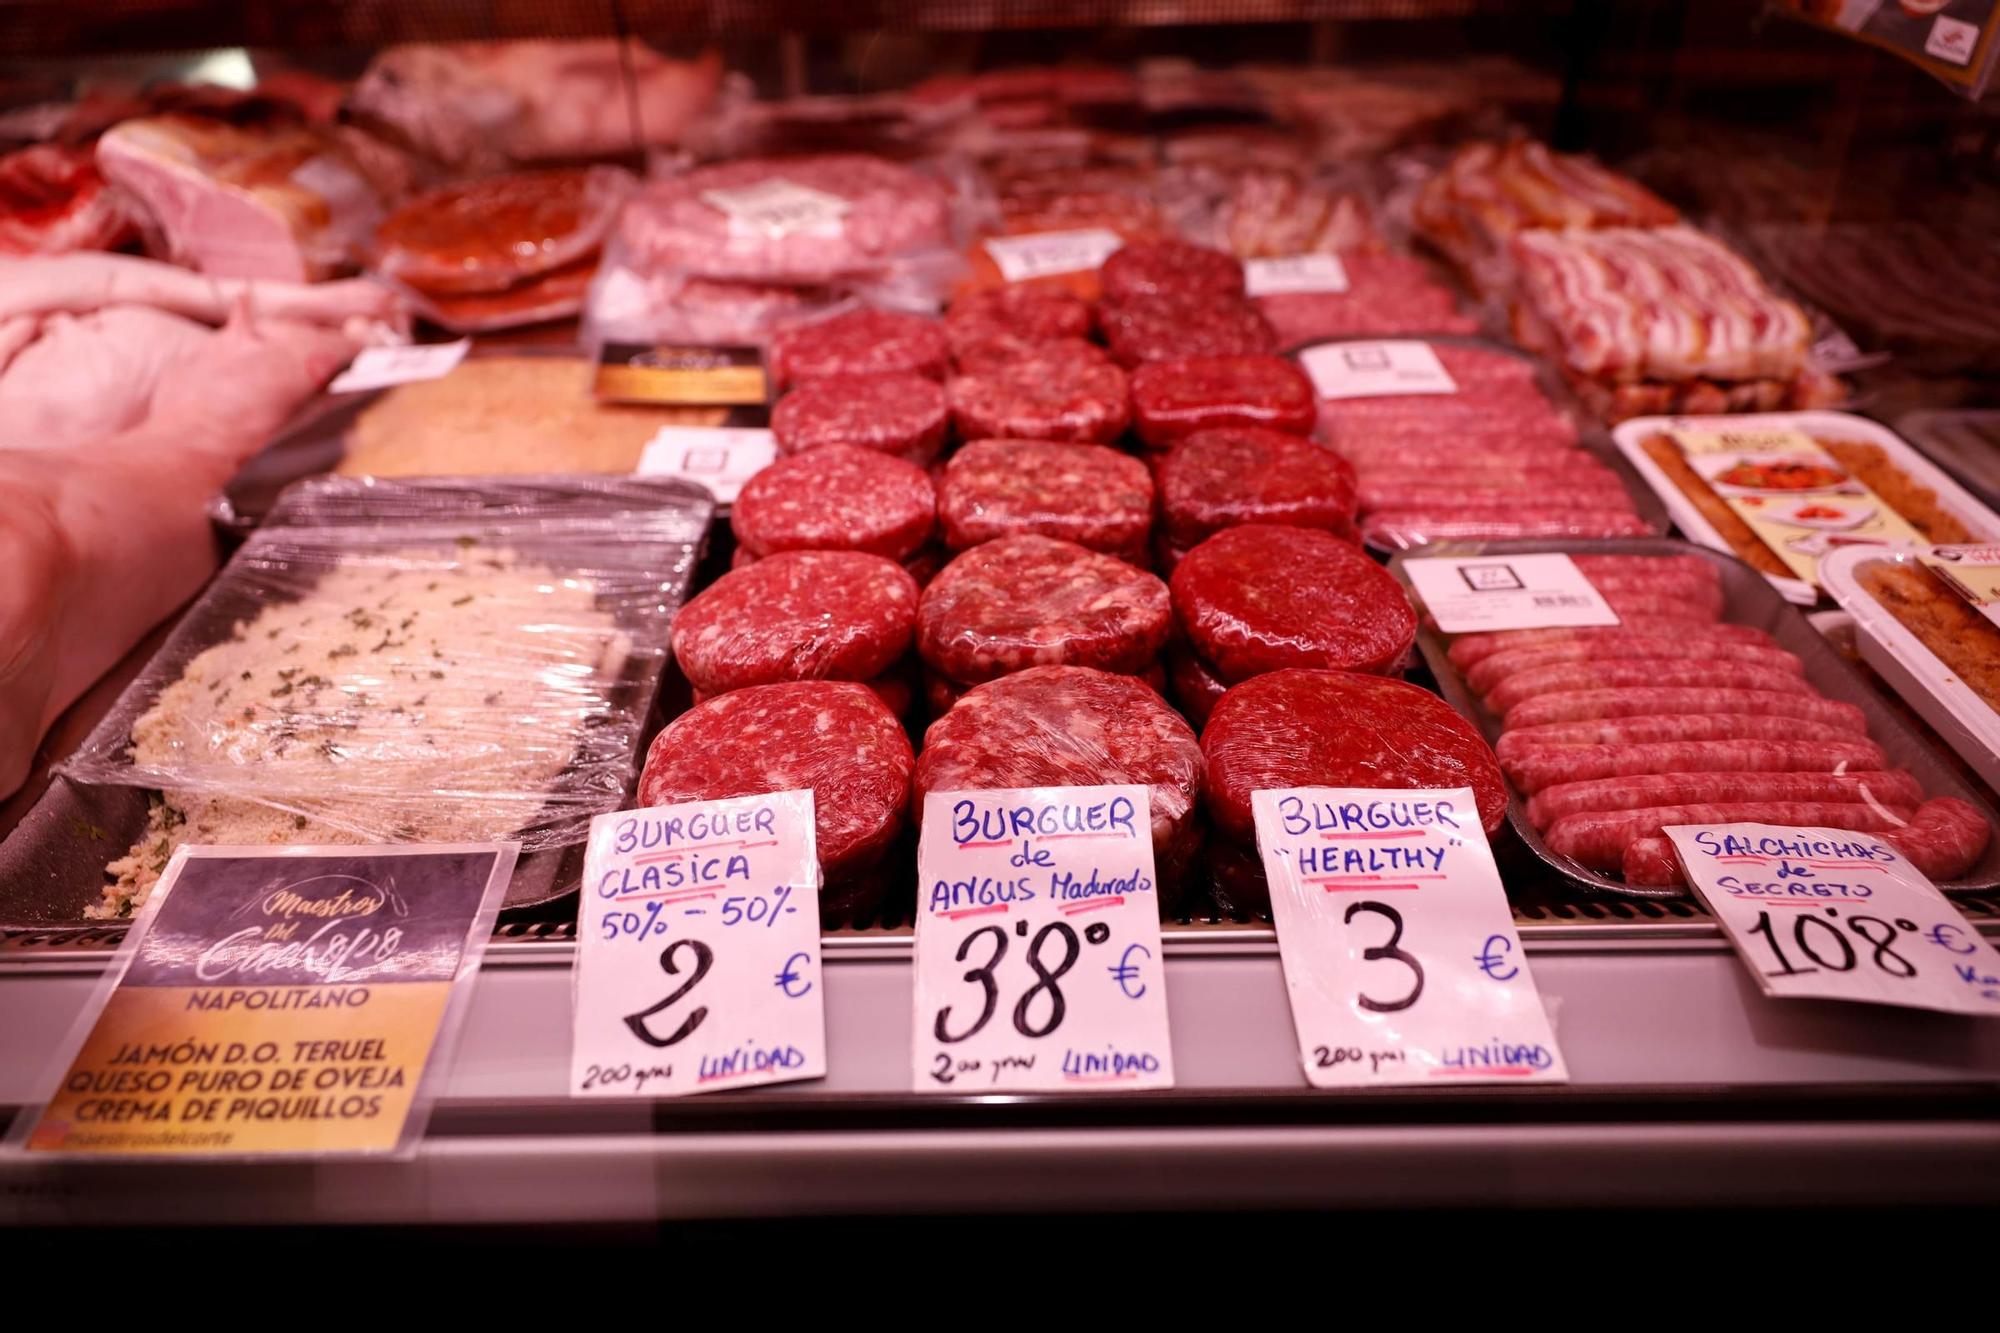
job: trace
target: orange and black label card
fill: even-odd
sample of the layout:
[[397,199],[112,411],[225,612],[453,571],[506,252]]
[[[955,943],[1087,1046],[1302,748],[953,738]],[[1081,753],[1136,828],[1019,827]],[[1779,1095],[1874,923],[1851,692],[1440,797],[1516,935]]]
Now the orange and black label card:
[[601,351],[594,383],[594,396],[603,401],[674,405],[763,405],[769,397],[768,378],[759,349],[749,346],[607,343]]

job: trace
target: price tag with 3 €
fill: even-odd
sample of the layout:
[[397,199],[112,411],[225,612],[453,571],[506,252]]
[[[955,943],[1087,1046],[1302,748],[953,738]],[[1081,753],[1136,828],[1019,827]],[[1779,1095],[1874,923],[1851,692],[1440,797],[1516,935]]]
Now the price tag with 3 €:
[[825,1076],[826,1068],[813,793],[804,790],[603,814],[593,820],[581,892],[570,1091],[573,1096],[675,1096]]
[[1692,886],[1723,926],[1734,948],[1763,991],[1771,996],[1842,999],[1980,1015],[2000,1015],[2000,956],[1934,886],[1894,848],[1875,836],[1829,829],[1734,824],[1667,828]]
[[1566,1067],[1526,961],[1471,789],[1403,791],[1303,788],[1255,792],[1253,811],[1307,1081],[1318,1087],[1567,1081]]
[[932,793],[925,798],[919,855],[913,1074],[918,1091],[974,1093],[1001,1091],[1089,1091],[1171,1087],[1173,1074],[1164,986],[1148,788],[1138,784]]

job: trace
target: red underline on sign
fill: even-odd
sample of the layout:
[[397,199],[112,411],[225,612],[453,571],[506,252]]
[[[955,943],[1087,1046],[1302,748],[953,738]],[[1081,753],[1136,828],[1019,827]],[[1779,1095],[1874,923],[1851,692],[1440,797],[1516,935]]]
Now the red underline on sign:
[[1080,1083],[1104,1083],[1131,1080],[1138,1078],[1138,1071],[1117,1074],[1093,1075],[1065,1074],[1065,1081]]
[[1117,895],[1109,898],[1094,900],[1083,903],[1063,906],[1060,910],[1066,915],[1073,915],[1105,908],[1122,905],[1125,901],[1124,895]]
[[985,849],[1010,845],[1013,839],[1000,839],[991,841],[973,842],[958,844],[963,849]]
[[[1370,889],[1397,890],[1415,890],[1420,888],[1419,884],[1407,881],[1383,882],[1381,876],[1362,875],[1358,876],[1316,877],[1305,879],[1305,883],[1319,886],[1329,892]],[[1432,877],[1410,877],[1415,878],[1445,878],[1441,875]]]
[[1804,863],[1810,867],[1815,869],[1859,867],[1864,868],[1878,866],[1884,863],[1861,859],[1833,859],[1829,860],[1809,860]]
[[1009,905],[1003,903],[944,913],[940,915],[945,919],[952,920],[992,913],[1005,913],[1009,911]]
[[1102,832],[1076,832],[1047,835],[1040,835],[1036,838],[1026,839],[1030,841],[1035,840],[1047,841],[1052,840],[1101,838],[1117,838],[1122,839],[1124,835],[1108,831]]
[[1773,858],[1762,855],[1745,853],[1726,856],[1720,856],[1713,858],[1718,864],[1732,864],[1746,862],[1763,864]]
[[1406,830],[1336,833],[1322,834],[1323,840],[1331,841],[1346,840],[1378,840],[1422,837],[1427,830],[1421,829]]
[[1864,899],[1816,897],[1812,898],[1768,898],[1755,895],[1730,895],[1738,901],[1774,906],[1815,906],[1839,903],[1844,904],[1867,905],[1871,900]]
[[1527,1066],[1499,1066],[1497,1067],[1464,1067],[1438,1068],[1430,1071],[1430,1077],[1476,1076],[1495,1077],[1514,1077],[1529,1076],[1539,1071]]
[[650,854],[634,858],[634,865],[652,864],[672,860],[691,852],[732,847],[740,847],[746,850],[779,845],[777,839],[755,842],[744,840],[731,840],[689,845],[675,850]]
[[635,901],[645,901],[656,900],[668,902],[679,901],[687,901],[717,897],[717,890],[679,890],[648,894],[635,894],[621,895],[614,900],[621,903]]

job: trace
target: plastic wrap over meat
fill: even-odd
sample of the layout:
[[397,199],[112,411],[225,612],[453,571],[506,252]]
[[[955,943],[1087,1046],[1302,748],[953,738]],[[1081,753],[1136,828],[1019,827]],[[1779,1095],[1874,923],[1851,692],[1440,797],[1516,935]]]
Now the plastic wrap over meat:
[[1094,323],[1090,304],[1069,293],[1042,287],[1012,285],[965,293],[953,300],[943,320],[954,360],[964,369],[969,361],[1011,357],[1043,343],[1088,337]]
[[1161,450],[1198,431],[1224,427],[1265,427],[1302,435],[1311,432],[1318,417],[1312,383],[1296,363],[1277,356],[1235,355],[1148,362],[1135,368],[1130,376],[1134,423],[1142,442]]
[[1478,809],[1465,812],[1465,828],[1496,832],[1506,815],[1507,795],[1498,762],[1475,728],[1439,697],[1414,685],[1375,676],[1317,670],[1283,670],[1232,687],[1211,712],[1201,740],[1208,768],[1205,787],[1210,815],[1218,829],[1243,846],[1255,846],[1251,795],[1258,790],[1307,786],[1401,790],[1472,788]]
[[1353,539],[1357,492],[1354,469],[1340,455],[1298,436],[1260,428],[1203,430],[1182,441],[1161,461],[1157,475],[1165,535],[1184,551],[1224,528],[1251,523],[1275,523],[1323,530],[1345,539]]
[[712,277],[774,282],[816,284],[856,275],[919,252],[951,247],[951,195],[942,184],[910,168],[860,154],[831,154],[814,157],[738,161],[702,167],[645,186],[628,206],[620,229],[633,255],[645,267]]
[[426,319],[450,331],[467,335],[516,328],[575,316],[583,311],[597,274],[597,257],[587,256],[567,266],[532,277],[503,292],[435,295],[404,288],[414,310]]
[[520,840],[529,851],[581,841],[592,815],[619,808],[667,649],[668,614],[690,582],[712,505],[696,488],[613,479],[506,480],[488,495],[462,483],[325,480],[294,488],[209,587],[156,656],[63,770],[78,782],[154,788],[163,794],[161,835],[169,842],[268,842],[273,810],[296,818],[297,838],[337,842]]
[[771,427],[779,452],[790,455],[832,444],[845,444],[872,449],[922,465],[932,462],[944,444],[949,419],[945,390],[930,380],[911,374],[845,376],[816,380],[787,393],[771,411]]
[[848,307],[852,298],[845,288],[732,281],[637,269],[626,261],[615,241],[606,254],[588,296],[583,341],[673,342],[709,346],[764,346],[784,326],[833,314]]
[[814,679],[866,680],[879,674],[908,651],[920,593],[912,577],[892,560],[853,551],[791,551],[764,558],[724,576],[688,603],[674,622],[673,641],[676,658],[693,687],[707,694],[787,680]]
[[1339,256],[1349,282],[1346,292],[1298,292],[1258,296],[1254,303],[1274,329],[1281,346],[1290,347],[1317,340],[1340,338],[1374,338],[1416,334],[1475,334],[1478,321],[1460,312],[1451,291],[1433,280],[1420,260],[1387,252],[1348,251]]
[[927,472],[913,463],[865,447],[835,444],[780,458],[751,478],[732,507],[731,528],[742,548],[759,557],[789,550],[840,549],[862,551],[900,561],[914,555],[931,537],[937,526],[937,498]]
[[1163,295],[1105,304],[1099,309],[1099,322],[1114,359],[1128,368],[1152,361],[1180,360],[1195,357],[1269,354],[1277,351],[1277,336],[1252,303],[1241,299]]
[[977,368],[951,379],[949,393],[953,420],[962,438],[1038,439],[1106,443],[1121,435],[1130,421],[1129,387],[1125,373],[1109,362],[1095,346],[1075,339],[1039,345],[1020,357]]
[[1200,300],[1210,298],[1242,298],[1245,284],[1243,265],[1233,255],[1178,240],[1130,243],[1112,254],[1099,269],[1099,282],[1105,300],[1127,301],[1158,296],[1182,296]]
[[386,276],[432,295],[493,294],[586,258],[599,250],[633,184],[630,174],[611,166],[516,173],[461,183],[420,195],[389,216],[375,232],[374,267]]
[[1066,541],[1024,534],[983,543],[953,560],[926,588],[919,611],[918,648],[927,663],[951,679],[971,684],[1038,665],[1079,665],[1115,672],[1137,672],[1155,660],[1169,633],[1173,618],[1166,587],[1158,578],[1123,561]]
[[927,316],[859,307],[819,320],[786,326],[772,337],[768,358],[772,376],[778,388],[822,378],[893,373],[918,375],[940,381],[948,370],[949,350],[942,323]]
[[1172,699],[1198,730],[1204,727],[1216,704],[1227,690],[1229,686],[1215,675],[1212,669],[1184,644],[1169,644],[1165,659],[1168,685]]
[[1153,838],[1163,906],[1170,906],[1198,846],[1197,795],[1202,785],[1203,753],[1188,725],[1151,689],[1134,678],[1079,667],[1053,666],[1026,670],[973,688],[927,730],[917,772],[915,801],[919,816],[928,793],[999,788],[1132,784],[1149,787]]
[[1151,475],[1139,460],[1100,445],[997,439],[976,441],[961,448],[946,464],[938,490],[938,506],[946,544],[960,551],[997,538],[1028,533],[1072,541],[1098,551],[1143,562],[1152,515],[1154,491]]
[[849,682],[809,681],[774,684],[734,691],[695,706],[660,733],[649,750],[639,785],[639,801],[648,806],[804,789],[814,793],[816,850],[824,873],[830,881],[877,865],[905,825],[915,760],[909,740],[896,716],[864,685]]
[[1226,680],[1235,682],[1293,666],[1379,673],[1399,672],[1415,638],[1416,616],[1398,582],[1354,546],[1324,531],[1281,525],[1257,524],[1225,529],[1193,548],[1172,572],[1174,611],[1193,648]]

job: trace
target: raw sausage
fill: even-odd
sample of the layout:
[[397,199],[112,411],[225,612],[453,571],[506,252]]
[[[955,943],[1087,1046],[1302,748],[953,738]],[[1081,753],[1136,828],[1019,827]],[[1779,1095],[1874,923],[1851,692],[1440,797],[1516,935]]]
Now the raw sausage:
[[1758,713],[1799,718],[1843,727],[1857,736],[1866,736],[1865,714],[1853,704],[1805,695],[1762,690],[1641,687],[1544,695],[1524,702],[1506,713],[1507,729],[1562,722],[1681,713]]
[[1781,716],[1718,713],[1714,714],[1670,714],[1558,723],[1509,730],[1500,737],[1496,749],[1503,762],[1532,751],[1587,746],[1610,746],[1682,741],[1767,740],[1849,741],[1854,733],[1841,727]]
[[1704,741],[1571,747],[1515,754],[1504,762],[1505,771],[1519,789],[1531,795],[1552,786],[1606,778],[1671,773],[1881,771],[1887,764],[1881,747],[1861,736],[1844,741]]
[[1907,826],[1887,833],[1883,839],[1905,855],[1914,867],[1934,882],[1957,880],[1969,873],[1988,847],[1992,831],[1987,820],[1976,807],[1958,798],[1940,797],[1921,804]]
[[1728,639],[1710,641],[1698,633],[1682,637],[1634,634],[1592,642],[1574,641],[1537,648],[1532,647],[1498,652],[1472,664],[1465,674],[1466,683],[1476,692],[1484,694],[1500,681],[1515,674],[1564,663],[1602,662],[1651,659],[1682,661],[1727,662],[1798,675],[1804,671],[1798,656],[1782,649],[1763,647]]
[[1565,663],[1515,673],[1502,680],[1483,699],[1488,710],[1503,714],[1524,701],[1545,695],[1643,686],[1659,688],[1705,686],[1819,696],[1799,674],[1770,670],[1741,662],[1628,660]]
[[1453,642],[1449,651],[1450,660],[1462,670],[1496,652],[1533,647],[1542,648],[1559,644],[1593,644],[1616,641],[1631,634],[1668,635],[1707,644],[1726,640],[1767,647],[1776,647],[1776,641],[1765,631],[1745,626],[1719,624],[1692,631],[1680,621],[1655,617],[1626,617],[1618,627],[1592,628],[1559,628],[1502,631],[1462,635]]
[[1861,832],[1886,832],[1907,823],[1912,808],[1895,809],[1859,803],[1827,802],[1758,802],[1679,805],[1618,812],[1571,815],[1554,824],[1544,838],[1551,851],[1588,867],[1603,870],[1621,869],[1628,846],[1642,838],[1660,835],[1662,828],[1681,825],[1752,823],[1825,827]]
[[1533,827],[1544,830],[1565,816],[1691,803],[1737,803],[1755,801],[1857,802],[1912,809],[1924,799],[1920,785],[1906,770],[1833,772],[1709,772],[1652,774],[1557,784],[1538,791],[1528,802],[1527,814]]

